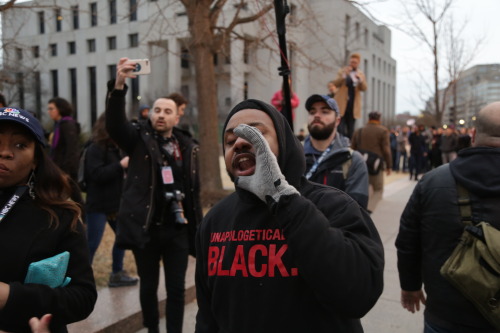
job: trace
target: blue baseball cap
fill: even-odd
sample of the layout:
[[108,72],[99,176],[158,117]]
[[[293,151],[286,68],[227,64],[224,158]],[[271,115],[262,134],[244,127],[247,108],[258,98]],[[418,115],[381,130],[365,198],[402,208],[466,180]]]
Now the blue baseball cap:
[[15,122],[22,125],[26,128],[32,133],[34,137],[42,146],[46,147],[45,141],[44,132],[43,128],[40,123],[30,112],[20,109],[9,107],[0,108],[0,121],[6,120]]
[[305,104],[305,108],[309,111],[312,107],[313,104],[317,102],[325,102],[328,106],[331,109],[337,113],[337,117],[339,114],[339,109],[337,103],[334,98],[330,97],[327,95],[313,94],[315,95],[311,95],[306,101]]

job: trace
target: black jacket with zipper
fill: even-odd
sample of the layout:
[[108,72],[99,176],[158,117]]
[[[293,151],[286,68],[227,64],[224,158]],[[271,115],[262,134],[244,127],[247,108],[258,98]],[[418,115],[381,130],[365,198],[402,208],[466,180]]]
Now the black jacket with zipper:
[[[117,144],[130,158],[125,184],[123,190],[118,214],[117,243],[119,247],[127,249],[142,248],[150,240],[149,229],[156,209],[162,209],[156,206],[155,195],[157,188],[161,183],[160,175],[161,155],[154,131],[149,122],[129,122],[126,117],[125,110],[125,98],[127,87],[122,90],[113,89],[115,83],[111,80],[108,84],[108,94],[106,112],[106,128],[110,136]],[[197,227],[202,217],[202,209],[199,195],[198,156],[199,146],[189,133],[178,128],[174,128],[173,133],[180,145],[183,163],[183,181],[185,198],[182,202],[185,216],[188,221],[190,254],[195,255],[194,244],[194,237]]]

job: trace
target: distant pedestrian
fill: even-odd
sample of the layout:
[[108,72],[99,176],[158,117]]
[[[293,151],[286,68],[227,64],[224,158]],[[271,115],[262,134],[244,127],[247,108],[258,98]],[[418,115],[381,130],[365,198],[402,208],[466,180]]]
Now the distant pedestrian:
[[440,148],[442,156],[442,163],[444,164],[448,163],[452,161],[457,157],[458,143],[458,136],[453,125],[451,125],[446,128],[445,132],[441,138],[441,143]]
[[471,146],[471,136],[467,127],[462,127],[459,131],[458,137],[457,152],[465,148],[467,148]]
[[144,104],[140,106],[138,112],[138,116],[137,120],[140,121],[147,121],[149,115],[150,107],[149,105]]
[[441,139],[443,134],[443,130],[441,126],[437,128],[433,127],[432,130],[432,137],[429,154],[429,159],[431,167],[431,169],[439,167],[442,163],[442,159],[440,147],[441,145]]
[[[286,105],[284,89],[284,88],[283,84],[281,89],[275,92],[271,100],[271,104],[279,111],[281,112],[283,111],[283,107]],[[290,92],[292,119],[295,119],[295,110],[299,105],[300,101],[298,95],[294,92],[292,88],[291,79],[289,79],[289,84]]]
[[355,127],[355,121],[361,118],[362,100],[361,92],[367,90],[367,83],[364,73],[360,70],[359,66],[361,62],[361,55],[358,53],[352,53],[349,59],[349,64],[338,71],[337,76],[334,81],[334,85],[338,88],[335,94],[335,99],[339,105],[340,115],[342,119],[339,129],[340,133],[352,140]]
[[[105,115],[103,112],[94,125],[92,133],[92,140],[86,151],[85,160],[85,178],[87,185],[87,193],[85,207],[86,212],[87,230],[91,263],[102,239],[107,221],[112,230],[116,233],[117,225],[116,218],[118,211],[126,170],[129,160],[128,156],[123,156],[117,146],[111,139],[105,128]],[[109,287],[131,286],[137,284],[138,279],[127,274],[123,267],[125,250],[117,247],[115,238],[112,253],[112,271],[108,283]]]
[[[396,139],[397,145],[396,151],[395,168],[397,171],[408,172],[408,152],[407,147],[409,146],[408,137],[409,133],[409,128],[405,125],[400,131]],[[402,159],[402,164],[401,162]]]
[[[470,198],[471,220],[474,225],[484,220],[500,230],[500,136],[500,101],[485,106],[477,115],[476,128],[472,133],[472,147],[461,150],[456,159],[425,174],[415,188],[401,216],[399,232],[396,241],[399,277],[401,288],[401,306],[413,313],[420,310],[420,303],[425,305],[424,319],[425,323],[424,333],[449,332],[472,333],[499,333],[461,292],[440,275],[440,269],[450,256],[459,242],[464,231],[464,224],[460,215],[458,184],[464,188]],[[467,204],[462,199],[460,207]],[[492,268],[493,276],[498,276]]]
[[70,102],[60,97],[54,97],[48,101],[48,113],[50,117],[54,122],[54,127],[50,142],[50,155],[55,163],[74,180],[77,180],[78,171],[81,149],[81,145],[79,140],[80,130],[80,126],[73,117],[73,108]]
[[369,121],[365,126],[357,130],[352,137],[351,148],[355,150],[366,150],[376,154],[382,159],[382,170],[375,175],[371,174],[369,176],[369,184],[371,188],[368,203],[368,210],[372,212],[378,203],[382,198],[384,187],[384,175],[383,171],[384,169],[388,177],[391,173],[392,167],[392,158],[390,148],[389,131],[386,127],[381,125],[381,113],[377,111],[373,111],[369,113]]
[[424,167],[425,163],[425,159],[427,155],[427,150],[426,139],[421,130],[422,128],[419,126],[414,126],[412,131],[409,136],[410,151],[409,172],[410,174],[409,178],[418,181],[419,179],[419,175],[423,174],[425,171]]
[[332,80],[333,81],[329,81],[327,85],[327,89],[328,91],[327,96],[334,98],[335,94],[337,91],[338,90],[336,86],[335,85],[334,81]]

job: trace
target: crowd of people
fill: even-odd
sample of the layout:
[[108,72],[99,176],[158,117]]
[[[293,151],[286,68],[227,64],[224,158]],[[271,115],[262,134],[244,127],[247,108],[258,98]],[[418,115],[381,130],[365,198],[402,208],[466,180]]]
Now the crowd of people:
[[[362,57],[356,52],[328,85],[328,94],[311,94],[304,103],[308,133],[294,134],[280,108],[285,105],[281,91],[274,95],[272,105],[257,99],[243,100],[230,111],[223,126],[222,145],[225,167],[236,190],[202,215],[198,158],[200,146],[188,129],[178,127],[188,100],[176,92],[140,106],[136,119],[128,120],[125,110],[128,78],[135,78],[135,63],[122,57],[116,65],[116,78],[108,82],[105,110],[94,125],[90,141],[83,146],[71,103],[57,96],[49,101],[47,111],[54,124],[52,133],[47,136],[39,121],[28,111],[0,105],[0,225],[0,251],[16,254],[0,258],[0,332],[65,332],[67,324],[86,318],[93,310],[97,294],[91,265],[107,222],[115,233],[109,287],[139,286],[139,300],[147,333],[159,333],[158,287],[161,268],[164,272],[167,297],[165,312],[167,333],[183,332],[185,280],[189,254],[196,257],[197,333],[239,332],[363,332],[360,319],[374,306],[383,291],[384,247],[370,214],[382,198],[385,175],[404,171],[418,183],[402,215],[397,242],[402,307],[413,312],[426,303],[425,332],[499,332],[471,303],[438,273],[441,266],[457,245],[463,226],[458,211],[457,183],[469,191],[472,224],[485,220],[500,228],[498,198],[500,191],[499,163],[500,101],[479,110],[475,129],[427,128],[422,125],[385,128],[380,111],[369,112],[367,124],[355,126],[361,111],[361,92],[369,88],[359,65]],[[125,249],[133,252],[139,278],[130,276],[122,267]],[[49,262],[57,267],[56,274],[34,269]],[[83,168],[86,196],[82,196],[78,168]],[[293,107],[299,109],[299,99],[292,90]]]
[[457,130],[453,124],[445,128],[435,126],[427,127],[423,125],[414,125],[412,126],[400,126],[392,128],[390,132],[390,146],[391,150],[393,171],[398,172],[408,172],[410,179],[418,180],[420,175],[441,165],[451,162],[456,158],[459,151],[463,149],[471,146],[471,130],[465,126]]

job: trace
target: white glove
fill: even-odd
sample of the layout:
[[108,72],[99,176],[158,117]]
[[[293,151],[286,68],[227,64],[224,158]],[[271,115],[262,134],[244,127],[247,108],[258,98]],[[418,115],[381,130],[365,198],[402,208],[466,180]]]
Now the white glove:
[[257,128],[245,124],[241,124],[234,129],[235,134],[251,143],[255,149],[256,159],[256,168],[254,174],[249,176],[241,176],[236,179],[236,185],[241,188],[253,193],[263,201],[269,205],[277,203],[282,195],[287,195],[300,194],[295,187],[289,185],[281,171],[277,161],[276,157],[271,150],[268,143]]

